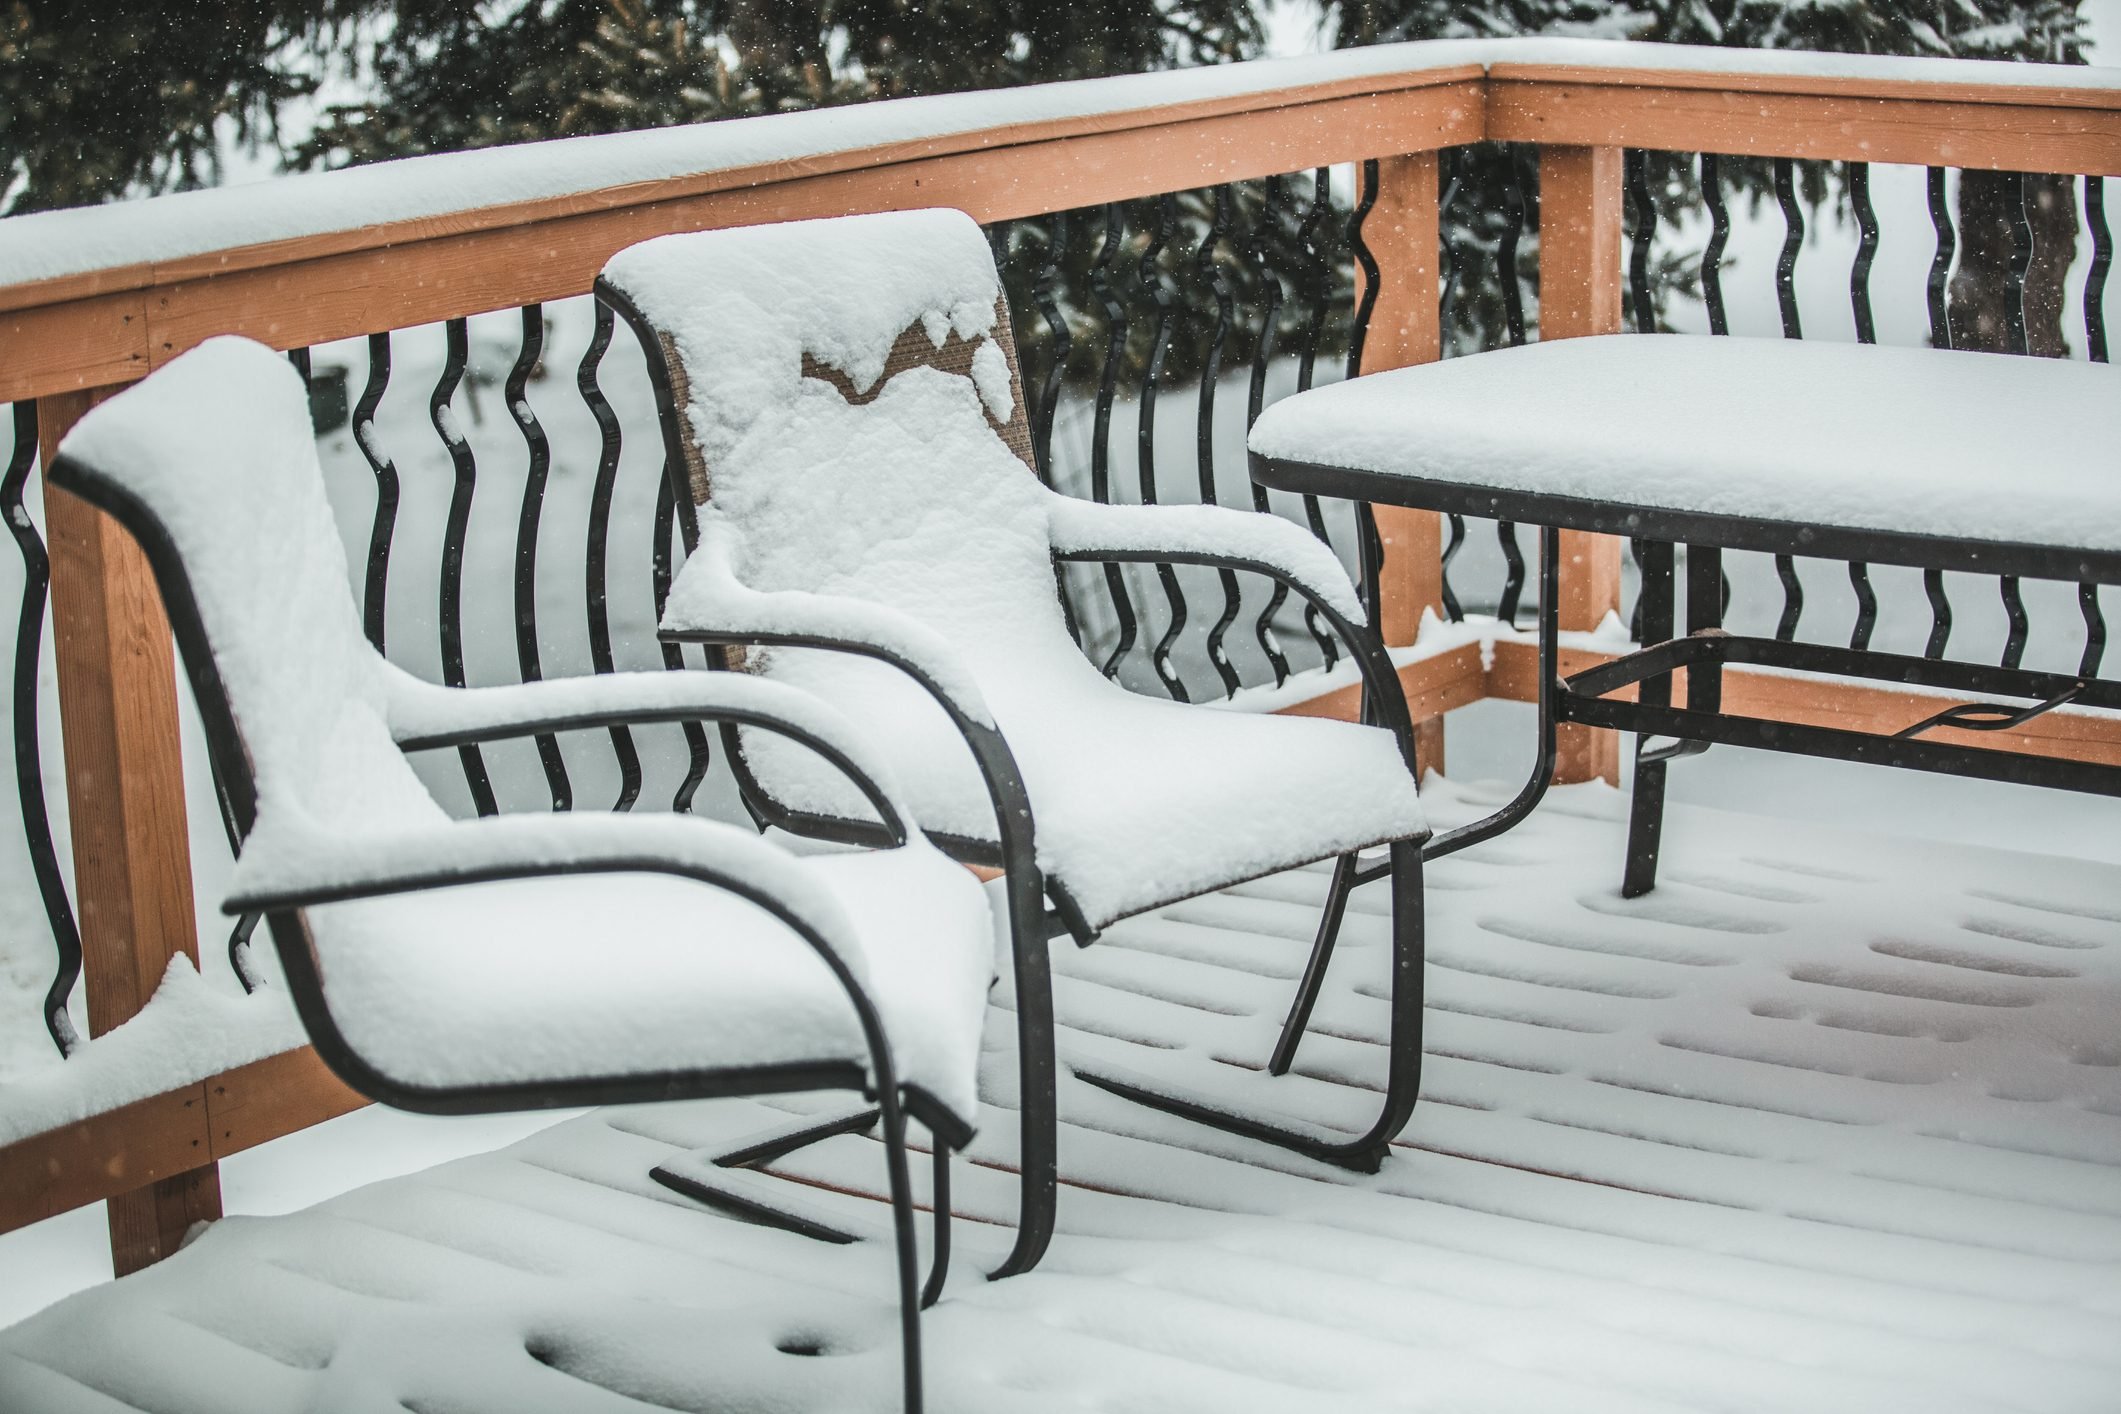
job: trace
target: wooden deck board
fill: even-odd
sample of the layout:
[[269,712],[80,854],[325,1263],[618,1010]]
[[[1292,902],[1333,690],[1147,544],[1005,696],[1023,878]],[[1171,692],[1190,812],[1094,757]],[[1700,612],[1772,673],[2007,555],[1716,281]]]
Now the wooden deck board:
[[[1425,1102],[1381,1174],[1363,1178],[1182,1123],[1064,1080],[1062,1233],[1038,1274],[992,1285],[978,1277],[1009,1239],[1015,1121],[1005,984],[997,993],[981,1136],[955,1178],[959,1262],[947,1298],[927,1319],[931,1407],[938,1410],[2113,1409],[2121,1388],[2121,867],[1825,831],[1752,817],[1674,808],[1663,888],[1634,903],[1616,897],[1623,797],[1593,785],[1560,792],[1519,832],[1435,866]],[[734,1407],[891,1408],[895,1364],[882,1242],[830,1249],[697,1210],[646,1178],[655,1162],[758,1129],[825,1099],[599,1111],[502,1151],[361,1190],[287,1218],[224,1220],[177,1257],[0,1333],[0,1407],[177,1411],[343,1407],[485,1411]],[[1225,1092],[1234,1101],[1354,1125],[1382,1067],[1384,917],[1361,896],[1295,1076],[1260,1073],[1325,875],[1314,868],[1164,911],[1087,950],[1056,948],[1064,1057],[1095,1055]],[[788,1158],[776,1170],[857,1226],[881,1231],[879,1146],[851,1135]],[[1493,802],[1446,786],[1432,804],[1446,826]],[[834,1359],[774,1354],[821,1340]]]

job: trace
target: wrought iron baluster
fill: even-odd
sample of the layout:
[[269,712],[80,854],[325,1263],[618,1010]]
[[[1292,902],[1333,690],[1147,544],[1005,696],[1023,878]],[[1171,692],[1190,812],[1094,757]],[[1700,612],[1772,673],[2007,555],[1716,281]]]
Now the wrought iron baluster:
[[2107,629],[2099,601],[2097,584],[2079,583],[2078,590],[2080,612],[2085,625],[2086,641],[2079,668],[2079,677],[2097,677],[2102,666],[2107,634]]
[[[1129,332],[1129,312],[1114,283],[1127,240],[1124,210],[1117,202],[1105,204],[1105,226],[1099,257],[1091,269],[1090,282],[1105,319],[1106,345],[1095,404],[1091,456],[1091,496],[1098,502],[1111,503],[1110,460],[1113,409],[1119,371],[1124,361]],[[1118,563],[1107,562],[1101,567],[1107,592],[1114,611],[1117,630],[1115,645],[1101,667],[1105,676],[1113,679],[1137,640],[1137,622],[1123,569]]]
[[[504,394],[510,414],[524,437],[527,455],[527,471],[517,530],[514,601],[517,653],[523,682],[537,681],[542,677],[536,614],[538,537],[550,464],[550,444],[527,397],[527,384],[542,355],[545,327],[542,305],[534,303],[521,307],[522,335],[518,355],[505,381]],[[555,735],[538,734],[535,743],[555,812],[572,808],[571,786]]]
[[[1359,165],[1360,186],[1357,201],[1348,226],[1349,247],[1361,273],[1361,292],[1352,322],[1345,376],[1351,379],[1359,375],[1369,326],[1381,291],[1381,268],[1365,238],[1365,225],[1379,197],[1379,161],[1370,158]],[[1359,586],[1373,626],[1380,624],[1383,550],[1371,503],[1359,500],[1354,506],[1358,544]]]
[[1527,333],[1518,263],[1519,246],[1527,221],[1527,206],[1519,172],[1519,153],[1514,147],[1507,149],[1502,195],[1505,225],[1497,246],[1497,272],[1503,295],[1508,342],[1513,347],[1526,343]]
[[1932,346],[1946,350],[1953,346],[1949,325],[1948,293],[1950,273],[1957,244],[1948,197],[1947,174],[1944,168],[1932,167],[1927,170],[1926,192],[1929,212],[1936,238],[1935,253],[1930,267],[1926,289]]
[[81,970],[82,952],[79,931],[59,865],[44,791],[40,745],[38,679],[49,578],[49,560],[44,543],[25,506],[24,493],[37,452],[38,428],[34,402],[12,405],[14,445],[0,482],[0,506],[23,561],[24,580],[15,647],[13,713],[15,774],[25,841],[55,947],[57,966],[42,1007],[46,1028],[61,1056],[73,1054],[81,1044],[67,1007]]
[[[1281,230],[1283,181],[1279,175],[1264,179],[1261,212],[1244,253],[1253,268],[1261,289],[1260,329],[1250,371],[1246,418],[1247,434],[1262,411],[1268,370],[1276,354],[1279,317],[1285,293],[1274,267],[1268,243]],[[1254,622],[1254,638],[1273,671],[1276,687],[1286,682],[1291,669],[1271,625],[1289,595],[1286,587],[1279,579],[1269,581],[1267,597]],[[1263,513],[1272,512],[1267,489],[1255,481],[1250,483],[1254,510]]]
[[1449,338],[1457,296],[1463,280],[1465,261],[1457,243],[1451,237],[1451,211],[1463,188],[1461,152],[1453,147],[1440,153],[1439,174],[1441,186],[1438,200],[1441,273],[1439,300],[1439,328],[1445,340]]
[[[2104,289],[2113,261],[2113,240],[2103,205],[2103,177],[2086,175],[2083,179],[2083,212],[2092,243],[2092,255],[2087,267],[2083,288],[2084,321],[2088,359],[2102,363],[2109,360],[2103,312]],[[2096,676],[2102,665],[2107,633],[2096,584],[2079,584],[2078,601],[2086,632],[2086,643],[2079,670],[2080,676]]]
[[[465,318],[456,318],[445,324],[445,363],[430,397],[430,420],[449,453],[456,477],[446,522],[440,572],[440,643],[442,672],[446,685],[460,688],[466,685],[463,651],[462,608],[462,572],[467,529],[476,483],[476,461],[450,406],[468,364],[468,327]],[[483,817],[499,813],[483,755],[475,744],[457,748],[475,810]]]
[[[1202,504],[1217,504],[1214,451],[1215,391],[1221,375],[1222,358],[1234,312],[1234,292],[1216,250],[1228,237],[1233,193],[1227,184],[1215,188],[1210,221],[1195,253],[1194,274],[1208,286],[1216,307],[1200,379],[1197,402],[1196,447],[1199,492]],[[1235,573],[1224,567],[1217,572],[1223,595],[1223,607],[1206,634],[1206,649],[1211,662],[1223,684],[1227,696],[1233,696],[1241,683],[1225,647],[1225,638],[1241,609],[1241,585]]]
[[376,497],[366,563],[363,608],[365,634],[380,654],[385,648],[388,567],[400,497],[400,484],[396,467],[383,452],[374,422],[391,375],[391,335],[387,331],[370,335],[367,342],[369,361],[368,377],[356,405],[353,420],[353,437],[376,482]]
[[[1319,235],[1324,221],[1331,210],[1330,169],[1323,167],[1314,170],[1312,201],[1296,232],[1297,242],[1307,258],[1304,266],[1309,277],[1307,320],[1299,348],[1297,389],[1302,392],[1313,386],[1316,360],[1329,309],[1333,278],[1332,254]],[[1307,604],[1303,613],[1304,624],[1319,648],[1325,668],[1333,668],[1339,655],[1338,644],[1313,606]],[[1321,505],[1316,496],[1306,494],[1301,498],[1308,526],[1322,542],[1330,543]]]
[[1728,335],[1728,323],[1721,282],[1721,264],[1731,229],[1728,207],[1721,187],[1719,159],[1715,153],[1702,153],[1699,160],[1699,182],[1711,220],[1711,233],[1701,256],[1700,275],[1709,327],[1712,335]]
[[313,372],[311,350],[305,345],[288,350],[287,357],[290,363],[301,377],[306,391],[310,388],[313,382]]
[[[1068,223],[1065,211],[1050,214],[1041,261],[1033,289],[1033,300],[1048,330],[1047,363],[1043,378],[1030,387],[1030,414],[1035,470],[1049,488],[1057,488],[1051,449],[1052,432],[1072,344],[1068,321],[1061,306],[1064,278],[1062,255],[1066,250]],[[1057,561],[1054,566],[1056,590],[1066,630],[1079,647],[1083,640],[1065,567]]]
[[1851,265],[1850,292],[1855,331],[1859,342],[1873,344],[1876,340],[1869,288],[1869,281],[1879,241],[1880,230],[1869,190],[1869,164],[1861,162],[1847,163],[1846,174],[1852,209],[1859,226],[1859,244]]
[[[614,312],[600,300],[594,300],[594,321],[591,339],[577,370],[577,387],[600,433],[599,459],[588,512],[585,554],[585,595],[590,655],[593,671],[604,675],[615,671],[609,619],[607,561],[610,512],[621,448],[621,424],[598,382],[598,370],[611,342],[615,326]],[[638,800],[642,782],[641,761],[630,730],[622,725],[608,729],[620,773],[620,791],[612,809],[628,812]]]
[[[1794,188],[1794,163],[1790,158],[1776,158],[1773,163],[1773,188],[1785,222],[1786,235],[1777,260],[1775,280],[1784,338],[1802,339],[1802,331],[1794,285],[1794,274],[1805,231],[1803,216]],[[1792,556],[1780,553],[1774,557],[1776,572],[1784,591],[1784,608],[1776,630],[1777,639],[1793,640],[1801,618],[1803,593]]]
[[2025,288],[2034,255],[2034,232],[2026,211],[2027,185],[2023,173],[2004,174],[2004,204],[2009,214],[2011,249],[2009,268],[2010,278],[2005,286],[2006,352],[2022,355],[2028,353],[2028,338],[2024,306]]
[[1657,332],[1649,282],[1649,260],[1658,217],[1647,176],[1647,155],[1642,149],[1628,148],[1623,153],[1624,184],[1633,217],[1629,266],[1629,289],[1636,332],[1646,334]]
[[[1150,346],[1138,393],[1138,484],[1141,504],[1157,504],[1154,437],[1156,407],[1177,304],[1158,267],[1158,260],[1174,234],[1177,218],[1175,196],[1166,193],[1157,200],[1157,222],[1138,265],[1138,279],[1154,311]],[[1171,615],[1165,632],[1151,650],[1151,663],[1160,681],[1173,699],[1184,703],[1192,700],[1170,656],[1187,623],[1187,607],[1172,565],[1158,562],[1155,569]]]
[[2103,205],[2103,177],[2086,175],[2083,180],[2083,204],[2086,223],[2092,240],[2092,256],[2087,268],[2083,288],[2083,304],[2088,356],[2092,361],[2108,362],[2108,351],[2103,313],[2104,289],[2113,262],[2114,244]]
[[1805,235],[1805,225],[1801,208],[1794,187],[1794,162],[1787,158],[1776,158],[1773,163],[1773,186],[1786,226],[1785,239],[1778,257],[1775,280],[1784,337],[1792,339],[1802,339],[1801,323],[1794,285],[1794,273]]
[[[1869,292],[1869,279],[1879,239],[1879,227],[1869,192],[1869,164],[1853,161],[1847,165],[1846,174],[1852,209],[1859,226],[1859,244],[1851,265],[1850,292],[1854,326],[1858,341],[1867,344],[1877,342]],[[1864,562],[1852,560],[1847,567],[1859,609],[1850,639],[1850,647],[1859,651],[1868,647],[1875,628],[1878,602]]]
[[2002,575],[1999,579],[1999,591],[2007,617],[2008,633],[2000,662],[2005,668],[2017,668],[2021,662],[2029,631],[2029,619],[2024,605],[2019,577]]
[[[673,578],[673,521],[680,521],[689,550],[696,535],[689,512],[682,520],[677,516],[675,488],[684,476],[681,468],[673,464],[667,454],[663,475],[659,478],[651,551],[651,571],[656,621],[661,622]],[[680,725],[688,751],[688,768],[673,797],[672,810],[688,813],[712,762],[707,737],[700,723],[688,721]],[[688,670],[680,646],[665,640],[659,644],[665,669],[676,671]]]
[[1932,611],[1932,628],[1924,650],[1925,656],[1932,658],[1943,657],[1952,628],[1953,616],[1942,571],[1931,569],[1923,573],[1924,588]]

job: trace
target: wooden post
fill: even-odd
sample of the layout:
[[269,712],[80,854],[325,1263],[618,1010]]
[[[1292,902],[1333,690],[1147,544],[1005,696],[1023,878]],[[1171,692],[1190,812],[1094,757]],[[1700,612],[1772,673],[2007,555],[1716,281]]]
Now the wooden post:
[[[1364,240],[1380,266],[1378,297],[1367,329],[1359,371],[1364,374],[1435,361],[1441,357],[1439,199],[1439,161],[1435,151],[1379,159],[1378,198],[1363,227]],[[1437,512],[1380,505],[1373,510],[1383,548],[1378,631],[1388,647],[1414,644],[1424,610],[1442,611],[1441,518]],[[1418,722],[1418,756],[1425,771],[1444,769],[1444,718],[1435,715]]]
[[[177,954],[198,958],[171,632],[146,557],[116,520],[45,482],[45,505],[51,562],[51,599],[78,907],[91,1035],[102,1035],[132,1017],[146,1004]],[[121,1276],[171,1254],[192,1222],[221,1216],[218,1169],[210,1162],[108,1200],[114,1270]],[[101,388],[43,398],[38,405],[44,464],[48,466],[60,439],[76,420],[115,389]]]
[[[1543,146],[1540,159],[1540,339],[1546,340],[1615,332],[1621,329],[1622,149],[1614,147]],[[1620,606],[1621,542],[1615,537],[1565,531],[1560,536],[1559,620],[1563,630],[1590,631]],[[1566,783],[1600,778],[1618,784],[1619,742],[1616,733],[1572,725],[1561,728],[1555,780]]]

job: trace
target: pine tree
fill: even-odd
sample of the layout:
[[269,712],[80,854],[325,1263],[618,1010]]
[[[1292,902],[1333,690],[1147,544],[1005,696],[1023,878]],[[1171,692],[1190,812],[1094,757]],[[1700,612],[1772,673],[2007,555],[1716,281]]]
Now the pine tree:
[[[2084,63],[2085,25],[2078,0],[1856,0],[1824,6],[1797,0],[1630,0],[1625,7],[1573,0],[1334,0],[1326,20],[1340,46],[1417,39],[1538,34],[1567,34],[1721,46]],[[1955,346],[2001,350],[2006,346],[2004,308],[2010,277],[2013,182],[2002,174],[1966,172],[1958,184],[1959,264],[1951,286],[1950,325]],[[1528,156],[1487,147],[1469,155],[1460,172],[1472,201],[1452,219],[1451,237],[1469,252],[1488,256],[1469,270],[1452,334],[1465,346],[1488,346],[1503,337],[1495,316],[1500,304],[1493,259],[1512,162],[1526,180]],[[2060,325],[2063,274],[2069,266],[2078,221],[2070,181],[2036,174],[2025,181],[2024,208],[2039,254],[2025,284],[2024,305],[2030,351],[2051,355],[2068,353]],[[1653,158],[1650,175],[1663,209],[1700,200],[1692,176],[1683,165]],[[1725,162],[1722,175],[1757,198],[1766,191],[1768,166],[1758,162]],[[1815,208],[1840,196],[1834,173],[1807,164],[1802,193]],[[1660,297],[1689,286],[1676,260],[1654,286]]]

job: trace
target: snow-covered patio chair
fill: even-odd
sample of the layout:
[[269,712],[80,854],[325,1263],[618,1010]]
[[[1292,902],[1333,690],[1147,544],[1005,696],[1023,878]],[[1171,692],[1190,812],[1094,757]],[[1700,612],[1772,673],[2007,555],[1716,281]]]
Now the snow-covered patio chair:
[[[981,1028],[993,969],[993,916],[978,881],[925,842],[864,739],[832,708],[787,685],[725,673],[627,673],[466,690],[426,684],[391,666],[363,638],[316,456],[302,382],[284,359],[247,339],[213,339],[86,415],[62,442],[50,479],[115,516],[144,546],[163,594],[242,843],[225,910],[265,914],[297,1010],[322,1059],[359,1092],[410,1111],[464,1113],[838,1089],[872,1092],[881,1117],[897,1246],[907,1408],[920,1406],[918,1284],[903,1116],[909,1111],[935,1133],[937,1155],[970,1139]],[[800,859],[738,827],[692,818],[578,814],[451,821],[420,783],[406,752],[585,727],[710,719],[783,735],[841,774],[880,822],[883,850]],[[935,1287],[948,1239],[938,1226]]]
[[[1388,844],[1394,882],[1389,1065],[1379,1117],[1361,1134],[1246,1113],[1230,1096],[1193,1095],[1157,1077],[1076,1063],[1081,1078],[1144,1103],[1352,1168],[1374,1171],[1414,1107],[1420,1074],[1423,962],[1420,842],[1428,836],[1417,794],[1413,735],[1396,676],[1339,561],[1317,538],[1273,516],[1217,508],[1110,506],[1054,494],[1036,476],[1006,305],[983,232],[961,211],[927,210],[661,237],[623,251],[606,266],[597,290],[644,337],[665,426],[689,556],[667,599],[665,636],[721,645],[731,666],[815,691],[855,713],[887,750],[920,818],[956,857],[1006,871],[1019,1046],[1022,1198],[1015,1246],[995,1276],[1034,1266],[1053,1230],[1056,1175],[1055,1057],[1047,940],[1066,933],[1086,945],[1107,925],[1145,910],[1324,858],[1342,859],[1324,921],[1330,938],[1359,851]],[[1136,696],[1104,678],[1070,640],[1056,590],[1056,560],[1168,561],[1271,574],[1316,605],[1353,653],[1381,729],[1331,720],[1259,716]],[[724,728],[745,794],[762,821],[830,839],[871,840],[878,824],[857,793],[757,732]],[[1279,1074],[1309,1016],[1303,988],[1269,1068]]]

